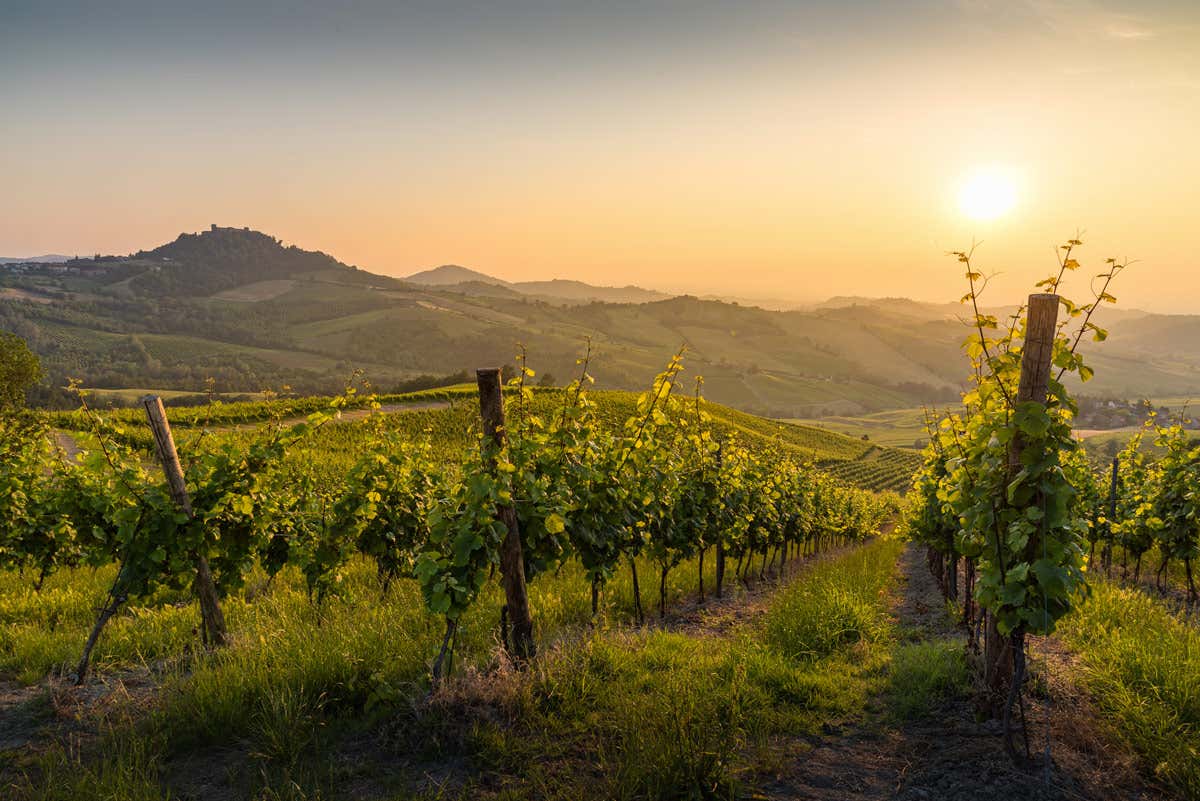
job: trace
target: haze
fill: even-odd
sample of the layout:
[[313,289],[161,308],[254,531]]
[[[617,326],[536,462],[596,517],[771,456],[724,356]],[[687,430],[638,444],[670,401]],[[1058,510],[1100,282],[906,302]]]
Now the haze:
[[[899,295],[942,301],[962,293],[959,266],[942,254],[980,239],[979,266],[1003,272],[990,289],[994,303],[1016,299],[1053,266],[1053,245],[1084,228],[1084,267],[1099,267],[1106,256],[1140,260],[1116,291],[1123,307],[1199,312],[1200,192],[1200,5],[1190,2],[895,2],[889,3],[659,2],[348,3],[332,8],[278,3],[114,4],[0,2],[0,255],[128,253],[213,224],[255,227],[376,272],[401,275],[445,263],[459,263],[512,281],[557,277],[685,291],[810,300],[838,294]],[[964,183],[981,171],[1010,177],[978,202],[979,215],[962,206]]]

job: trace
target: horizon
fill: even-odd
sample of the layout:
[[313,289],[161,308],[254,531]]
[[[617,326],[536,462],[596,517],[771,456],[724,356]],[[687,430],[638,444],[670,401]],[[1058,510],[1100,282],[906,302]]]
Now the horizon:
[[[1198,313],[1200,233],[1185,224],[1197,209],[1200,157],[1191,143],[1200,127],[1200,6],[1166,0],[1145,4],[1036,0],[1015,5],[973,0],[856,5],[755,2],[730,10],[721,4],[623,3],[599,9],[522,0],[498,6],[356,4],[336,13],[308,3],[285,16],[268,4],[218,4],[199,9],[136,2],[114,10],[4,2],[0,40],[0,101],[7,112],[0,177],[9,189],[0,205],[0,254],[122,253],[153,246],[213,219],[248,221],[284,240],[381,274],[401,276],[453,262],[511,281],[563,278],[595,284],[807,302],[840,295],[903,296],[929,301],[961,295],[961,270],[945,253],[982,241],[979,268],[999,275],[990,291],[999,303],[1021,296],[1054,268],[1055,245],[1083,230],[1082,264],[1091,273],[1109,256],[1139,262],[1115,291],[1123,307]],[[1065,292],[1078,300],[1087,288],[1075,282]]]
[[[577,278],[560,275],[541,277],[511,279],[466,265],[454,263],[446,263],[420,269],[410,273],[393,275],[374,271],[339,258],[338,254],[313,248],[311,252],[322,252],[349,267],[385,277],[405,280],[421,273],[433,272],[447,268],[459,269],[511,285],[560,281],[575,282],[598,288],[639,289],[675,297],[692,296],[702,300],[713,300],[738,304],[743,303],[769,310],[801,310],[826,304],[836,300],[865,301],[899,300],[934,306],[962,303],[953,298],[937,298],[908,295],[873,295],[858,293],[844,293],[807,298],[792,296],[772,298],[737,295],[726,292],[689,288],[680,289],[649,284],[632,283],[619,285],[588,282]],[[86,261],[96,256],[124,258],[132,256],[141,250],[154,250],[158,245],[122,253],[95,253],[91,256],[76,254],[49,253],[44,256],[62,256],[69,260],[75,259]],[[225,226],[211,223],[209,228],[180,232],[177,236],[204,234],[213,227],[236,231],[242,230],[272,236],[270,231],[262,231],[251,226]],[[1024,303],[1026,294],[1006,299],[993,299],[981,304],[983,308],[996,309],[1016,307]],[[1159,314],[1181,314],[1177,312],[1161,312],[1124,305],[1117,307],[1118,311]],[[300,246],[277,237],[281,247]],[[0,255],[0,270],[12,258]],[[22,257],[30,263],[38,263],[37,257]],[[435,289],[442,285],[430,285]]]

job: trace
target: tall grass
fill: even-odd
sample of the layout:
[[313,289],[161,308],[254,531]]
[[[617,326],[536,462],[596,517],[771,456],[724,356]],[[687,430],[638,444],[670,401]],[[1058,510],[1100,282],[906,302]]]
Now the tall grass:
[[1116,733],[1131,745],[1158,777],[1185,792],[1191,798],[1200,798],[1200,631],[1175,616],[1160,602],[1134,589],[1124,589],[1104,581],[1097,581],[1091,597],[1061,623],[1061,636],[1080,657],[1080,675],[1104,714],[1111,720]]
[[[20,786],[18,798],[165,798],[172,757],[210,747],[233,748],[241,755],[231,765],[259,798],[286,789],[296,797],[338,797],[329,768],[340,731],[394,718],[418,733],[450,728],[456,735],[430,737],[432,759],[468,759],[478,772],[520,777],[512,797],[708,798],[732,795],[773,736],[818,731],[823,722],[860,711],[868,693],[879,686],[887,660],[885,591],[900,544],[878,541],[837,559],[813,565],[774,597],[764,623],[747,624],[721,635],[583,625],[590,621],[590,589],[576,567],[540,577],[530,589],[545,648],[534,668],[522,674],[481,674],[503,686],[500,714],[478,712],[496,705],[468,703],[414,713],[413,701],[425,695],[426,664],[441,636],[440,621],[425,614],[415,585],[399,581],[383,596],[371,565],[357,563],[345,578],[344,596],[319,608],[310,604],[297,577],[287,577],[227,605],[234,642],[222,650],[200,657],[180,653],[157,667],[162,685],[148,711],[134,706],[111,715],[96,752],[48,751]],[[492,658],[500,592],[495,587],[463,624],[459,664],[485,669]],[[112,638],[107,666],[130,665],[140,654],[177,647],[165,624],[141,640]],[[632,603],[625,576],[608,587],[607,621],[627,620]],[[170,621],[177,613],[194,626],[195,609],[164,599],[137,614]],[[673,570],[672,595],[695,591],[695,566]],[[29,658],[28,637],[11,627],[7,659]],[[785,624],[795,618],[843,621],[830,630]],[[77,611],[59,616],[65,629],[88,623],[89,616]],[[650,611],[658,589],[643,587],[643,603]],[[422,747],[415,736],[404,740],[401,753]],[[78,602],[63,594],[66,610]],[[470,692],[470,677],[456,692]]]
[[887,625],[886,608],[881,606],[880,598],[889,582],[891,570],[902,547],[898,541],[882,541],[836,561],[836,566],[820,565],[807,578],[780,596],[772,606],[766,618],[765,640],[784,655],[796,659],[815,659],[830,654],[839,647],[864,640],[879,639]]
[[935,713],[940,706],[969,692],[972,682],[964,648],[959,639],[947,639],[902,643],[897,643],[892,656],[888,697],[888,712],[893,719],[902,721],[915,719]]
[[[269,584],[262,574],[249,578],[246,590],[226,598],[222,604],[234,641],[233,647],[214,654],[210,661],[219,667],[224,660],[250,658],[299,664],[305,652],[323,646],[328,637],[358,645],[393,640],[385,655],[388,665],[404,664],[385,672],[407,678],[435,653],[442,631],[440,618],[426,614],[417,584],[410,580],[395,581],[384,596],[372,562],[356,557],[344,572],[340,595],[319,608],[309,601],[300,573],[288,568]],[[0,571],[0,675],[32,685],[51,673],[71,671],[114,577],[115,565],[110,567],[65,569],[49,577],[40,591],[34,589],[34,576]],[[199,647],[199,610],[189,590],[164,590],[126,609],[111,620],[97,646],[93,663],[98,672],[121,671],[157,662],[160,669],[174,665],[188,671],[204,668],[185,658]],[[570,562],[555,573],[542,575],[531,582],[529,590],[539,638],[546,640],[591,620],[590,587],[578,563]],[[489,657],[495,646],[493,639],[503,599],[498,586],[493,583],[467,616],[459,636],[459,652],[468,663]],[[601,592],[601,615],[611,622],[629,622],[634,616],[632,577],[626,562]],[[690,560],[671,570],[667,582],[667,603],[673,603],[698,590],[697,560]],[[639,559],[641,606],[651,616],[658,604],[658,567],[647,559]],[[708,558],[705,567],[705,584],[710,590],[715,584],[715,559]],[[384,666],[370,659],[380,648],[367,647],[360,662]],[[264,654],[248,658],[245,649]]]
[[[722,636],[696,631],[597,632],[584,644],[549,654],[519,697],[516,727],[484,724],[478,743],[484,760],[501,773],[520,771],[526,775],[525,790],[535,797],[642,799],[699,799],[737,796],[745,779],[774,751],[774,738],[816,733],[826,721],[856,715],[882,680],[888,656],[887,591],[900,543],[878,541],[843,557],[813,566],[773,597],[764,622],[747,623]],[[545,775],[547,770],[585,754],[586,775]],[[797,621],[844,621],[827,628]],[[854,626],[844,625],[850,608]],[[546,754],[560,755],[546,764]]]

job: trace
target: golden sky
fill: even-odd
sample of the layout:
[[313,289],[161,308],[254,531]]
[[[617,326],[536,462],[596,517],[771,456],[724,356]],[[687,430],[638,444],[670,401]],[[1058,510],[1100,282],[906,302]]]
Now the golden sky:
[[[276,4],[122,4],[118,11],[0,2],[0,255],[129,253],[214,224],[252,227],[377,272],[401,275],[445,263],[459,263],[512,281],[556,277],[753,297],[817,300],[834,294],[899,295],[942,301],[961,295],[959,270],[943,253],[982,239],[978,264],[1000,274],[991,290],[994,302],[1016,299],[1053,266],[1053,245],[1084,228],[1083,266],[1099,268],[1106,255],[1140,260],[1116,290],[1123,306],[1200,313],[1200,2],[1108,3],[1072,0],[821,3],[658,0],[580,4],[563,2]],[[963,183],[981,170],[1000,175],[1013,207],[993,220],[971,219],[959,203]]]

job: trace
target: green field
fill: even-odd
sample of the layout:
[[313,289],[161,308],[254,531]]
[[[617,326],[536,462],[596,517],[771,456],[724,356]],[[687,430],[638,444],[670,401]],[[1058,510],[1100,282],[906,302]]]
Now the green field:
[[876,445],[920,450],[929,439],[925,420],[927,412],[922,406],[888,410],[860,416],[829,416],[818,418],[801,418],[788,421],[798,424],[824,429],[855,438],[865,439]]

